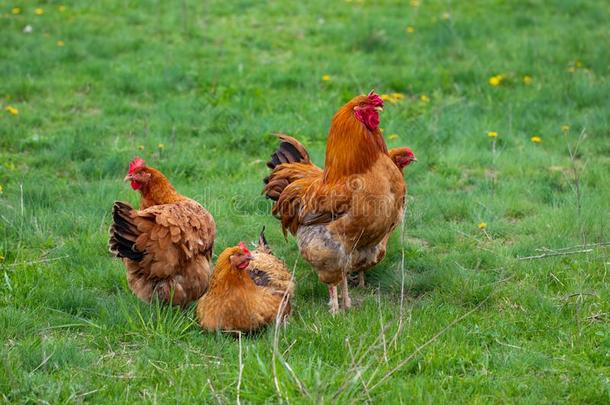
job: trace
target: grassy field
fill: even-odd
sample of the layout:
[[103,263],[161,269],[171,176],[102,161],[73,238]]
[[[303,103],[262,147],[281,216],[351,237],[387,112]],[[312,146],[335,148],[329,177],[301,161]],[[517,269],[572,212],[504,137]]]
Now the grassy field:
[[[610,256],[610,103],[607,3],[595,0],[463,1],[185,1],[34,2],[25,0],[0,3],[0,402],[266,402],[515,403],[601,403],[610,401]],[[328,314],[326,288],[299,255],[293,238],[284,239],[261,192],[265,163],[276,143],[272,133],[280,130],[300,138],[321,165],[331,116],[345,101],[372,88],[391,97],[381,118],[388,146],[411,146],[420,161],[406,170],[409,193],[404,229],[393,234],[386,259],[367,275],[367,289],[352,289],[356,308],[334,319]],[[241,240],[253,241],[264,224],[274,251],[295,269],[298,286],[294,314],[286,327],[242,339],[200,333],[192,311],[141,304],[127,289],[123,266],[107,254],[107,230],[113,200],[137,201],[138,197],[122,180],[135,153],[165,172],[179,190],[203,203],[215,216],[219,232],[214,254]]]

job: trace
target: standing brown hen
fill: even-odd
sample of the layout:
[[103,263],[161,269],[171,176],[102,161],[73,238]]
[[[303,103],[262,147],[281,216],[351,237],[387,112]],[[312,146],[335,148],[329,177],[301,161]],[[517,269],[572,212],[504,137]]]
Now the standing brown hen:
[[243,242],[222,252],[218,258],[211,280],[209,289],[199,301],[197,308],[197,315],[201,328],[210,331],[214,330],[249,332],[257,330],[271,323],[277,319],[282,319],[291,312],[291,301],[294,291],[294,283],[291,275],[284,263],[272,254],[261,231],[258,247],[251,254]]
[[402,174],[389,154],[379,126],[378,111],[382,110],[383,100],[376,94],[372,92],[365,96],[357,96],[342,107],[333,117],[327,143],[325,166],[323,171],[312,165],[306,152],[290,143],[282,142],[268,164],[272,171],[265,183],[264,194],[275,201],[272,212],[281,221],[283,230],[295,234],[301,255],[315,268],[321,280],[329,286],[331,313],[338,312],[337,284],[342,284],[344,309],[351,306],[347,284],[347,274],[370,268],[379,261],[381,250],[385,248],[383,242],[401,220],[406,189]]
[[180,305],[185,305],[199,298],[207,290],[210,271],[210,264],[215,233],[215,224],[211,214],[198,203],[178,193],[163,174],[154,168],[147,167],[142,159],[136,157],[130,164],[125,181],[130,181],[133,189],[141,193],[140,210],[136,210],[126,203],[115,202],[113,208],[113,222],[110,228],[109,248],[111,253],[122,259],[126,267],[128,284],[135,295],[148,303],[155,295],[162,302]]
[[[407,147],[400,147],[396,148],[393,148],[388,151],[389,156],[401,172],[410,164],[417,161],[417,159],[411,149]],[[365,287],[365,279],[364,274],[385,257],[387,243],[390,235],[390,233],[388,233],[381,242],[378,250],[377,257],[371,265],[367,263],[361,268],[354,268],[354,272],[357,273],[359,287]]]

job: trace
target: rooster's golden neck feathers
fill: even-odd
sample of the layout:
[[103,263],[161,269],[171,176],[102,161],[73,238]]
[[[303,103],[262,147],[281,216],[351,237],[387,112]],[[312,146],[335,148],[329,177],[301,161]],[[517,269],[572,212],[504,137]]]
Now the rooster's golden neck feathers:
[[332,121],[327,142],[324,177],[324,181],[328,183],[335,182],[347,176],[366,172],[376,161],[380,155],[388,153],[384,139],[379,128],[370,129],[355,117],[354,108],[363,103],[367,96],[358,96],[341,108],[335,115]]

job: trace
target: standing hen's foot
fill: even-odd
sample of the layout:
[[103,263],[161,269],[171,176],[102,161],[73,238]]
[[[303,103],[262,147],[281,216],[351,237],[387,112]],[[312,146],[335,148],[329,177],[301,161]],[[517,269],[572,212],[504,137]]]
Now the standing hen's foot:
[[344,275],[344,276],[341,283],[342,289],[342,294],[343,308],[347,310],[351,308],[351,299],[349,296],[347,275]]
[[333,315],[337,314],[339,310],[338,298],[337,293],[337,286],[335,285],[329,285],[329,291],[330,301],[329,299],[330,313]]
[[358,274],[358,287],[363,288],[365,287],[365,282],[364,271],[359,271]]

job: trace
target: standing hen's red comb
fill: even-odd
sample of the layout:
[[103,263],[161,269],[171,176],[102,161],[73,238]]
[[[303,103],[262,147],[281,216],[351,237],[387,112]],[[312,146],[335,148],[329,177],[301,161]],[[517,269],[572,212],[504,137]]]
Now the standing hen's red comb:
[[131,174],[138,168],[144,167],[145,165],[145,163],[143,159],[137,156],[136,155],[132,161],[129,166],[129,170],[128,173]]
[[241,241],[238,246],[240,247],[245,254],[250,254],[250,252],[243,241]]
[[369,101],[375,106],[383,107],[384,103],[383,99],[377,94],[373,91],[375,90],[371,90],[368,95]]

